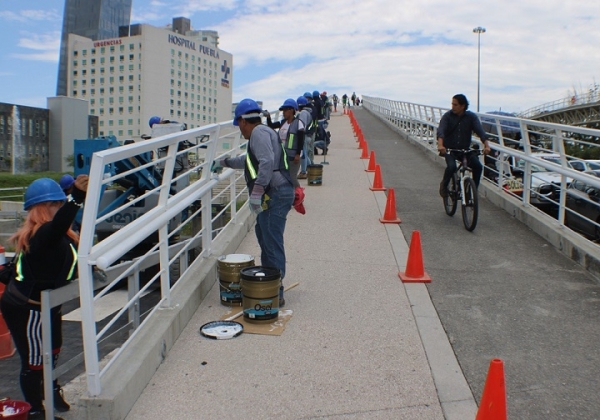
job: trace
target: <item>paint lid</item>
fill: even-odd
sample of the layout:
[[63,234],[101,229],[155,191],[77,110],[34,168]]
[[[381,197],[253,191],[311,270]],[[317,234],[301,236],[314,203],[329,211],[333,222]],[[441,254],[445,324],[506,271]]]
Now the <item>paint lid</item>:
[[200,334],[208,338],[220,340],[225,339],[230,339],[239,336],[243,331],[243,325],[237,322],[231,321],[213,321],[203,325],[200,329]]
[[240,270],[240,275],[241,279],[249,281],[269,281],[276,280],[280,278],[280,272],[277,268],[271,267],[254,266],[252,267],[247,267]]

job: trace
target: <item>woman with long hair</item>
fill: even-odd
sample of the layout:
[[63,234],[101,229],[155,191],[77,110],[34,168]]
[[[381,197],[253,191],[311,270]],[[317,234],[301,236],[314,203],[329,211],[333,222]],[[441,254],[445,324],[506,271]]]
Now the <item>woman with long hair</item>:
[[[40,299],[42,290],[59,288],[67,284],[76,274],[78,235],[70,228],[76,215],[83,205],[87,189],[88,179],[87,175],[79,175],[75,180],[72,192],[67,197],[56,181],[48,178],[37,179],[26,189],[24,207],[28,214],[22,226],[9,240],[15,247],[17,277],[7,286],[0,302],[0,309],[13,338],[21,360],[20,383],[25,400],[31,405],[29,419],[45,419],[43,401],[43,367],[41,311]],[[62,319],[61,306],[51,309],[51,317],[53,364],[56,365],[62,344]],[[70,406],[64,400],[61,388],[55,379],[53,396],[55,410],[63,412],[69,410]]]

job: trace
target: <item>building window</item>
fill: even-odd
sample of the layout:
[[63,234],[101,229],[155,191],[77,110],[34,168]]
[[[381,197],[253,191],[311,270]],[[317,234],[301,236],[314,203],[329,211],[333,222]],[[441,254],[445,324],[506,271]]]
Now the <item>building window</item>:
[[120,55],[119,60],[121,62],[125,61],[124,60],[124,56],[122,55]]
[[114,63],[114,58],[112,55],[109,59],[110,63]]
[[130,54],[129,56],[129,60],[132,61],[134,60],[134,54]]

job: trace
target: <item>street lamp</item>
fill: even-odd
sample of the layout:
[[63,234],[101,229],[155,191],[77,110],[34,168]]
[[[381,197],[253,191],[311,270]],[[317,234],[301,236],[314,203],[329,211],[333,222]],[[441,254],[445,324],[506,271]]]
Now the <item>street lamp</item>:
[[480,40],[481,34],[486,32],[486,29],[480,26],[473,29],[473,33],[477,33],[478,37],[478,66],[477,71],[478,69],[477,82],[477,112],[481,111],[480,110],[480,72]]

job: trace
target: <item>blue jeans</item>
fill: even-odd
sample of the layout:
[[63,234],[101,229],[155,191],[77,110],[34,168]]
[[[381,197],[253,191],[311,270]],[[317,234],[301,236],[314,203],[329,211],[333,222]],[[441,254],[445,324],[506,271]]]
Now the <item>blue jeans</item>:
[[258,214],[255,227],[255,232],[261,251],[261,265],[265,267],[274,267],[280,270],[282,281],[285,276],[286,259],[284,245],[284,232],[286,223],[287,215],[291,208],[294,200],[294,189],[292,184],[286,184],[276,188],[271,188],[268,192],[270,199],[267,203],[269,208]]
[[307,172],[307,166],[313,164],[313,160],[309,156],[313,156],[313,152],[309,155],[309,150],[312,150],[313,144],[313,138],[314,134],[309,136],[308,133],[305,137],[305,140],[303,148],[303,155],[301,159],[301,168],[300,172],[305,173]]

